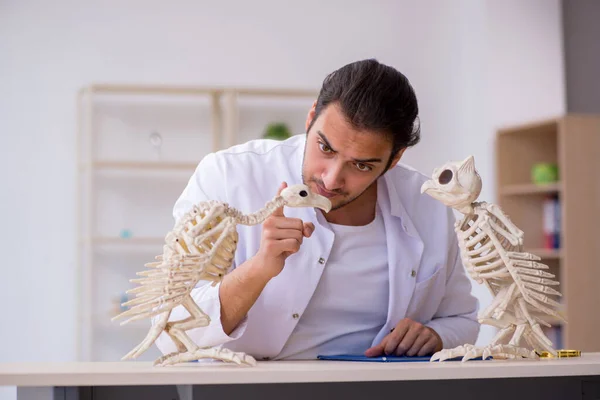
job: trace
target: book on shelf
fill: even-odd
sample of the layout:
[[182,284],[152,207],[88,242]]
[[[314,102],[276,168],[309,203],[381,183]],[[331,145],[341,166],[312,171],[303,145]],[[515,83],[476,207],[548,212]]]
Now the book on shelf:
[[544,243],[543,247],[546,249],[560,249],[561,224],[560,217],[561,210],[559,197],[556,195],[547,195],[543,202],[543,233]]

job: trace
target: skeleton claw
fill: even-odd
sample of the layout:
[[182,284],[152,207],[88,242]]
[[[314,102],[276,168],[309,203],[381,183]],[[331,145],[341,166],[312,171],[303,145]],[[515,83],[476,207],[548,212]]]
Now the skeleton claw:
[[256,366],[256,360],[250,355],[240,352],[234,352],[223,348],[219,349],[215,348],[202,348],[194,351],[181,353],[174,352],[159,358],[154,363],[155,366],[167,366],[186,362],[190,362],[205,359],[211,359],[234,363],[238,365]]
[[431,357],[430,362],[437,361],[443,361],[463,356],[461,362],[464,362],[481,357],[483,361],[489,358],[510,359],[517,359],[526,358],[537,359],[539,358],[538,354],[534,351],[523,348],[510,345],[505,345],[499,344],[497,345],[490,345],[483,347],[478,347],[471,345],[465,345],[459,346],[453,349],[445,349],[436,353]]
[[452,349],[444,349],[435,353],[430,359],[430,363],[431,362],[439,361],[440,362],[452,359],[459,357],[463,357],[463,362],[468,355],[469,359],[477,357],[477,350],[474,346],[469,344],[465,344]]

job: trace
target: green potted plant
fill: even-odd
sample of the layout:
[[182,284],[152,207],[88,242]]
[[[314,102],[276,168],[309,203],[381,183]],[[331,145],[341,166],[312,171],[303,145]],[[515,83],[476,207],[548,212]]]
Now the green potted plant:
[[280,140],[284,140],[291,137],[291,131],[285,123],[278,122],[276,123],[270,123],[266,128],[264,133],[263,138],[267,139]]

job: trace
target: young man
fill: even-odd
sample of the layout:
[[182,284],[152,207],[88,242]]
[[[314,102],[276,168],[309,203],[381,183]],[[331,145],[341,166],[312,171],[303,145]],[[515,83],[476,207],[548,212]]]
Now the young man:
[[[478,306],[460,259],[451,210],[428,196],[420,195],[420,187],[428,177],[398,163],[404,151],[419,142],[417,123],[418,107],[415,94],[407,79],[399,72],[374,60],[364,60],[347,65],[329,75],[307,117],[305,134],[295,136],[285,141],[257,140],[208,155],[203,159],[174,207],[174,216],[177,220],[196,202],[212,199],[224,201],[246,213],[255,212],[288,184],[305,183],[314,191],[329,198],[332,203],[331,211],[325,214],[319,209],[280,209],[260,226],[238,228],[239,239],[234,268],[217,286],[200,285],[193,292],[194,299],[211,318],[210,326],[187,331],[188,335],[201,347],[222,344],[233,351],[243,351],[259,359],[314,359],[318,355],[336,354],[395,355],[429,355],[441,349],[475,342],[479,329],[476,314]],[[177,349],[164,332],[156,342],[165,355]],[[189,316],[181,306],[173,311],[171,321]]]

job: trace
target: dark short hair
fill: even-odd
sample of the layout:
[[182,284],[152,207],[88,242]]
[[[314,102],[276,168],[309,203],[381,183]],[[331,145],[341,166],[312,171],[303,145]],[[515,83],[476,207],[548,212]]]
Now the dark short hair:
[[418,122],[418,105],[415,93],[406,76],[392,67],[380,63],[375,59],[367,59],[348,64],[333,72],[325,78],[316,103],[316,114],[309,127],[308,132],[317,118],[326,106],[333,103],[338,103],[348,122],[357,129],[366,130],[384,134],[392,140],[392,158],[402,149],[416,145],[420,139],[420,128]]

